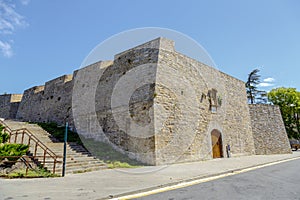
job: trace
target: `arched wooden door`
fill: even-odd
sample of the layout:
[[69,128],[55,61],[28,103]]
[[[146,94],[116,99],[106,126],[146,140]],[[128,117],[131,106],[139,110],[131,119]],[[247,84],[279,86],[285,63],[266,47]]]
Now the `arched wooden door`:
[[219,131],[215,129],[211,132],[212,149],[213,154],[213,158],[219,158],[223,157],[222,141],[222,137],[220,131]]

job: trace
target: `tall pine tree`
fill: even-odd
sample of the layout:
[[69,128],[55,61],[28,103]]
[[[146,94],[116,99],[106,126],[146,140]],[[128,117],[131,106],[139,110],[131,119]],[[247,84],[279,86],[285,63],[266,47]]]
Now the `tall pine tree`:
[[258,87],[257,87],[260,83],[260,77],[262,77],[258,74],[259,72],[259,70],[258,69],[254,69],[248,76],[247,82],[245,83],[247,94],[248,101],[250,104],[261,103],[267,103],[267,93],[264,91],[258,90]]

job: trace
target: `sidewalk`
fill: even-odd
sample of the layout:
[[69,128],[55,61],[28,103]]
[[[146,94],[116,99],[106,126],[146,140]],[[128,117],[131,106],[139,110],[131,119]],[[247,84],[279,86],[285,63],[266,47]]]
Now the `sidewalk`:
[[68,175],[64,178],[32,179],[0,179],[0,199],[31,199],[29,200],[40,199],[103,199],[123,194],[146,190],[150,188],[154,188],[186,180],[210,176],[255,166],[286,159],[300,157],[299,151],[292,154],[274,155],[259,155],[242,157],[217,159],[206,161],[171,165],[167,166],[144,167],[135,169],[105,170],[80,174],[76,174]]

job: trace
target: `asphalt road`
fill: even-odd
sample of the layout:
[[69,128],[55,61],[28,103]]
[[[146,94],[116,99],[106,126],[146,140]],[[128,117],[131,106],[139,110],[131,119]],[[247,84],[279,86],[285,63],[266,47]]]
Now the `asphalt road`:
[[152,195],[141,198],[138,200],[190,200],[213,199],[227,200],[240,199],[250,200],[263,199],[278,199],[283,200],[294,199],[300,199],[300,159],[279,164],[232,176],[230,176],[220,179],[188,187]]

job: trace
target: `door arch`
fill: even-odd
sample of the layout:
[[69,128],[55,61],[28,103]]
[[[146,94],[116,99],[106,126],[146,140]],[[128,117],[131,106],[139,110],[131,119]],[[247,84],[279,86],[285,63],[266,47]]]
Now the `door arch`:
[[213,158],[222,158],[223,156],[223,151],[222,136],[220,131],[216,129],[214,129],[213,131],[212,129],[211,136],[212,148]]

